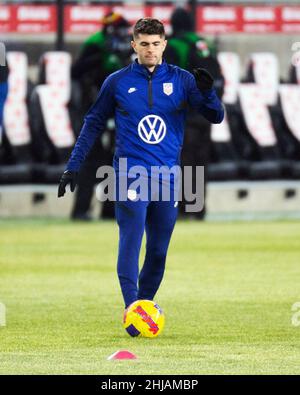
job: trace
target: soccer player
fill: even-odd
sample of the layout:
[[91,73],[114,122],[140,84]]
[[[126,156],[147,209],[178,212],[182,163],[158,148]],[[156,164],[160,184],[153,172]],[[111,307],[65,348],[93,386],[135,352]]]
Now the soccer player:
[[[104,130],[107,119],[114,114],[116,126],[116,148],[114,158],[114,166],[117,180],[124,176],[120,169],[120,160],[126,158],[129,171],[134,166],[143,166],[149,174],[154,166],[166,166],[170,168],[179,164],[180,153],[183,140],[185,116],[187,104],[197,109],[205,118],[214,123],[220,123],[224,116],[224,109],[213,87],[213,79],[205,69],[196,69],[194,75],[176,66],[167,64],[163,59],[163,53],[167,44],[163,25],[159,20],[151,18],[142,18],[134,25],[132,46],[137,55],[137,59],[133,63],[109,76],[104,82],[95,103],[87,113],[84,124],[59,185],[58,197],[63,196],[67,185],[74,191],[77,173],[96,137]],[[136,191],[129,188],[127,200],[120,199],[118,190],[116,194],[115,212],[119,230],[119,246],[117,270],[124,301],[126,307],[138,299],[146,299],[153,300],[163,278],[168,247],[177,217],[178,208],[175,196],[166,201],[160,197],[153,199],[149,194],[147,199],[136,199]],[[138,265],[140,250],[144,231],[146,231],[146,255],[140,274]]]

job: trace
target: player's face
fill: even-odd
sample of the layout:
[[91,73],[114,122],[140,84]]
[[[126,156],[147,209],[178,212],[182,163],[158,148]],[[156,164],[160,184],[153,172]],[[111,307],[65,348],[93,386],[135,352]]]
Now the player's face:
[[164,51],[166,47],[167,42],[164,37],[160,37],[160,35],[139,34],[131,43],[134,50],[137,54],[138,60],[139,63],[147,67],[151,70],[158,64],[162,63],[162,56]]

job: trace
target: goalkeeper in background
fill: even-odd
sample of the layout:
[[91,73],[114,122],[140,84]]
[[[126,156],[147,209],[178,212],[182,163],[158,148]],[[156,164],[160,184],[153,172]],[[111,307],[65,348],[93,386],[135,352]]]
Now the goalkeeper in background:
[[[214,79],[214,87],[219,98],[222,99],[225,82],[217,56],[217,49],[213,42],[194,32],[193,25],[193,17],[191,13],[182,8],[176,8],[171,16],[172,35],[168,39],[168,46],[164,55],[167,62],[171,63],[191,72],[196,68],[207,68]],[[211,124],[197,111],[191,108],[188,113],[186,125],[184,142],[181,160],[183,166],[204,166],[205,176],[204,175],[205,189],[204,194],[206,194],[207,176],[207,169],[213,157],[213,146],[211,136]],[[201,220],[205,218],[205,207],[200,211],[196,213],[186,213],[184,209],[186,202],[183,200],[179,206],[179,213],[184,216],[189,215]],[[192,183],[195,190],[196,188],[196,180],[195,173],[193,173]]]
[[[76,113],[73,118],[78,119],[76,131],[79,134],[82,124],[82,120],[84,116],[96,99],[99,89],[107,76],[127,65],[131,62],[132,49],[130,45],[129,22],[121,15],[114,12],[110,12],[102,18],[102,30],[98,31],[87,38],[82,47],[80,54],[72,66],[72,81],[79,84],[82,98],[80,108],[76,108]],[[87,157],[85,162],[81,169],[78,179],[78,186],[76,191],[72,213],[72,219],[88,221],[92,219],[90,213],[95,184],[97,183],[96,174],[97,168],[102,165],[107,165],[111,163],[113,155],[114,129],[114,122],[108,122],[105,132],[97,138]],[[101,218],[114,218],[114,207],[112,202],[107,201],[102,205]]]
[[[151,191],[151,176],[146,178],[149,193],[146,199],[137,199],[138,191],[133,189],[129,170],[136,166],[145,169],[147,175],[152,174],[153,166],[165,166],[169,169],[179,164],[180,153],[183,142],[187,104],[196,109],[212,123],[221,123],[224,116],[224,109],[213,87],[213,77],[204,69],[195,70],[194,75],[176,66],[170,65],[163,60],[163,54],[167,44],[164,27],[159,20],[151,18],[142,18],[134,25],[132,46],[137,55],[137,59],[126,67],[110,75],[103,83],[95,103],[86,115],[84,124],[58,188],[58,197],[64,196],[68,183],[74,192],[77,173],[95,140],[103,131],[108,118],[114,115],[116,124],[116,146],[113,163],[116,176],[116,195],[115,210],[119,231],[119,243],[117,271],[126,309],[134,301],[141,299],[153,300],[163,278],[168,247],[177,217],[178,203],[174,194],[166,202],[160,194],[153,199]],[[144,230],[147,238],[146,251],[143,267],[139,273],[139,257]],[[126,201],[120,198],[118,187],[121,177],[128,185]],[[126,158],[128,171],[125,175],[121,170],[120,162]],[[169,177],[170,190],[174,189],[174,179]],[[167,180],[159,180],[159,184]]]

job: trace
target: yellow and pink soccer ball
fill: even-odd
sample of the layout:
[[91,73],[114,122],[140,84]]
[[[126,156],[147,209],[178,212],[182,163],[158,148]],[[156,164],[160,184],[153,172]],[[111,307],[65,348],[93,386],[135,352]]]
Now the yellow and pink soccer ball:
[[148,300],[137,300],[128,307],[125,311],[123,321],[123,325],[128,334],[133,337],[141,337],[154,338],[161,334],[164,327],[165,321],[165,316],[162,310],[156,302]]

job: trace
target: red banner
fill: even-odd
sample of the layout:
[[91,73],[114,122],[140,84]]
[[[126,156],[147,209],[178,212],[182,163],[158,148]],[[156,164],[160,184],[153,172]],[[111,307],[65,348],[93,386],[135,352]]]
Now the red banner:
[[[222,33],[300,33],[300,6],[198,6],[196,16],[196,28],[198,32],[215,34]],[[65,33],[89,34],[101,29],[101,18],[108,12],[114,10],[125,16],[132,24],[141,17],[150,16],[160,19],[165,23],[167,32],[169,32],[169,22],[174,6],[156,5],[151,6],[133,5],[116,6],[106,5],[65,5]],[[56,5],[27,5],[0,5],[0,33],[55,33],[57,24]]]
[[211,6],[198,7],[197,12],[196,21],[196,25],[197,31],[207,33],[230,33],[240,31],[241,19],[240,11],[242,11],[237,7],[231,6],[225,7]]
[[4,33],[13,31],[13,27],[12,22],[13,18],[12,13],[12,8],[11,6],[7,6],[3,5],[5,6],[0,6],[0,33]]
[[68,5],[65,6],[64,21],[64,28],[65,32],[70,33],[86,33],[90,34],[97,31],[101,28],[101,18],[108,12],[108,8],[105,6],[75,6]]
[[284,6],[281,9],[281,31],[285,33],[300,33],[300,7]]
[[12,15],[12,27],[14,32],[19,33],[47,33],[56,31],[56,7],[53,5],[47,6],[25,5],[14,6],[10,6]]
[[251,32],[259,33],[280,32],[280,7],[270,7],[272,6],[259,7],[247,6],[242,8],[242,31],[246,33],[253,33]]

